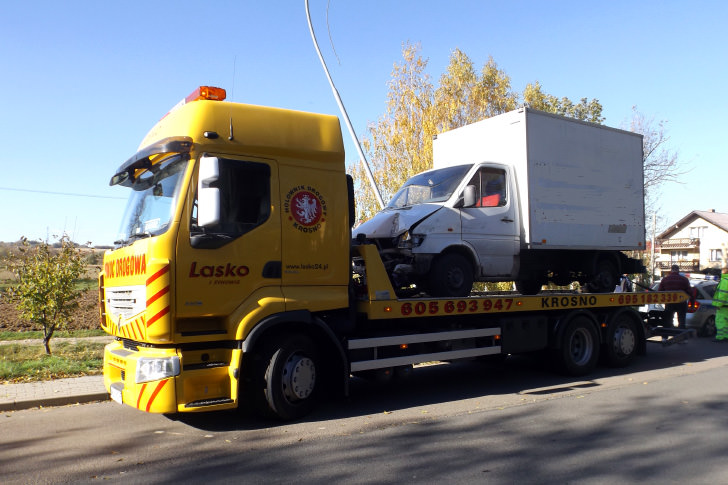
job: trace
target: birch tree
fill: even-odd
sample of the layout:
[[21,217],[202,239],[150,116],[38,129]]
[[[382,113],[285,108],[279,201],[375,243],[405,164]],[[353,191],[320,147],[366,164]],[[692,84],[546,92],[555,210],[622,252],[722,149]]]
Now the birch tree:
[[[374,177],[385,203],[408,178],[432,167],[432,143],[434,135],[516,109],[522,100],[536,109],[600,123],[602,107],[596,99],[589,101],[585,98],[575,104],[567,98],[557,98],[544,92],[538,82],[529,84],[521,95],[512,89],[510,77],[500,68],[491,56],[478,72],[469,56],[459,49],[452,51],[446,71],[439,77],[438,86],[434,85],[427,71],[428,59],[422,57],[420,44],[403,44],[402,61],[394,64],[387,97],[386,112],[375,122],[369,124],[363,143]],[[350,170],[354,178],[357,197],[357,223],[362,222],[372,217],[379,209],[360,164],[352,164]]]

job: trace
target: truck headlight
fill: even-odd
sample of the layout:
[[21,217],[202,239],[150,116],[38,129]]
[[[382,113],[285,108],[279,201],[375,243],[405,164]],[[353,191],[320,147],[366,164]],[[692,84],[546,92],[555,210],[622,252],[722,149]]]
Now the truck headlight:
[[177,356],[162,358],[152,358],[142,357],[137,362],[135,379],[136,383],[141,383],[163,379],[179,375],[180,371],[180,362]]
[[419,247],[423,243],[425,236],[418,234],[412,234],[408,231],[406,231],[400,236],[398,244],[398,248],[403,249],[411,249],[415,247]]

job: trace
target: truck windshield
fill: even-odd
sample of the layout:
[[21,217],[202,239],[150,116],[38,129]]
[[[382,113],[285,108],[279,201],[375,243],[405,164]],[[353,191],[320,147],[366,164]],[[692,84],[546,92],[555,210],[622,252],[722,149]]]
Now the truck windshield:
[[188,162],[186,157],[174,156],[153,166],[138,176],[131,185],[132,193],[128,200],[115,245],[125,245],[136,239],[161,234],[167,230],[176,206],[183,174]]
[[398,191],[393,197],[386,208],[401,208],[424,203],[441,202],[448,200],[463,178],[473,165],[468,164],[450,167],[425,172],[414,176],[407,181]]

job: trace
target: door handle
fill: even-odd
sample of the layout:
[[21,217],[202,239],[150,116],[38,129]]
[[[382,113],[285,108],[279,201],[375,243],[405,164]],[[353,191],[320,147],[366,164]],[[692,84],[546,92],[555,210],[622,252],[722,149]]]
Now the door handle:
[[509,218],[505,217],[500,220],[503,222],[509,222],[511,223],[515,221]]

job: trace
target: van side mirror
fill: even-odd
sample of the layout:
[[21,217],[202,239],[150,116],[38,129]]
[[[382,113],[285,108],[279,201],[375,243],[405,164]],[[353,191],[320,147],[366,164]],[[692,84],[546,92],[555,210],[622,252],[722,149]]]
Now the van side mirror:
[[475,185],[469,185],[464,188],[463,194],[463,202],[462,207],[473,207],[476,203],[476,189]]
[[200,159],[198,182],[198,197],[197,218],[199,227],[208,227],[216,225],[220,223],[221,204],[220,197],[220,190],[216,185],[220,178],[218,158],[202,156]]

